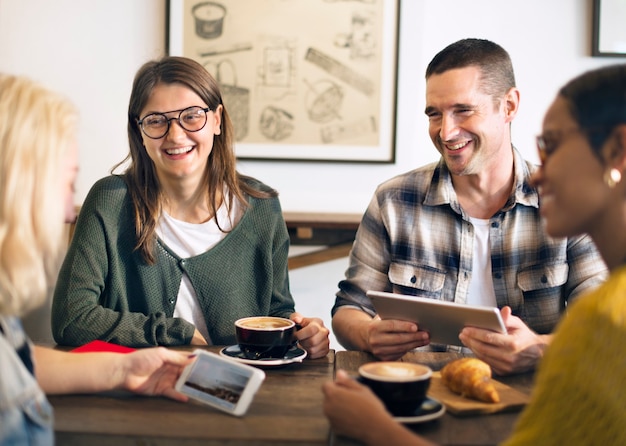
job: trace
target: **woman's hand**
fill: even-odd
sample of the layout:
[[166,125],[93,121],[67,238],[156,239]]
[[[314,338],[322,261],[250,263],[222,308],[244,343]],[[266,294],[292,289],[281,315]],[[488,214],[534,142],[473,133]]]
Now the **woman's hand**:
[[302,328],[296,332],[296,336],[300,345],[306,350],[310,359],[325,357],[329,351],[329,329],[325,327],[323,321],[318,318],[305,318],[299,313],[295,312],[290,317],[295,323],[300,325]]
[[176,391],[174,387],[185,366],[193,361],[193,357],[186,353],[178,352],[161,347],[143,349],[127,354],[119,355],[120,366],[119,368],[121,388],[137,393],[147,395],[162,395],[178,401],[187,401],[188,397]]

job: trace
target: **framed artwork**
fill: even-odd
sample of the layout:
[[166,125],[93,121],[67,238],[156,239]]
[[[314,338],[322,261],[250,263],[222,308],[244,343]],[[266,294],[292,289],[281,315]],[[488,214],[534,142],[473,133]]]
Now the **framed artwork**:
[[218,81],[226,108],[235,128],[235,150],[239,159],[306,161],[365,162],[394,163],[398,26],[399,0],[168,0],[167,5],[167,46],[169,54],[190,57],[202,64]]
[[626,57],[626,0],[594,0],[593,5],[593,36],[592,55],[600,57]]

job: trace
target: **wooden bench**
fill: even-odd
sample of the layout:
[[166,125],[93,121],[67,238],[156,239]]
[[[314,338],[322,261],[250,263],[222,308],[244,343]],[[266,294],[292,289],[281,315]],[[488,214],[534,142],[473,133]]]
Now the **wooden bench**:
[[295,269],[348,256],[352,246],[361,218],[361,214],[347,213],[323,213],[301,212],[283,212],[284,217],[290,237],[290,242],[292,246],[306,245],[311,246],[319,246],[320,249],[304,254],[289,256],[289,269]]

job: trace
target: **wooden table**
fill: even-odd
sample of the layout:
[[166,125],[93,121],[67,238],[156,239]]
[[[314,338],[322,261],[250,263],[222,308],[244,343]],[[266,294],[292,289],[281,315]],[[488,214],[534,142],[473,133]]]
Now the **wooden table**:
[[[330,426],[323,413],[321,384],[333,377],[334,354],[332,350],[324,359],[306,360],[280,368],[265,368],[266,378],[244,417],[235,417],[211,408],[190,402],[186,404],[163,398],[116,394],[49,396],[55,411],[55,428],[57,445],[85,445],[96,446],[113,444],[119,446],[144,444],[155,445],[219,445],[230,444],[279,445],[296,443],[300,445],[325,445],[329,444]],[[218,351],[219,347],[208,347],[212,351]]]
[[[49,396],[55,411],[55,431],[58,445],[122,446],[143,444],[156,445],[221,445],[225,444],[282,445],[292,444],[345,446],[359,444],[353,440],[334,435],[323,413],[321,384],[333,378],[334,369],[343,369],[354,375],[361,364],[375,360],[371,355],[363,352],[331,351],[327,357],[275,369],[266,369],[266,378],[245,416],[240,418],[194,403],[181,403],[163,398],[116,394]],[[445,445],[496,445],[509,436],[520,412],[511,412],[486,415],[460,417],[446,413],[440,418],[426,423],[409,425],[411,429],[434,442]],[[459,353],[441,353],[409,352],[402,360],[424,363],[437,370],[450,361],[463,355]],[[529,395],[533,381],[532,373],[507,377],[497,379]],[[208,347],[212,351],[217,351],[220,347]]]
[[[444,445],[491,445],[499,444],[510,435],[519,412],[509,412],[493,414],[461,417],[446,413],[441,418],[421,424],[407,425],[413,430],[433,442]],[[434,352],[409,352],[401,360],[406,361],[417,362],[429,365],[433,370],[438,371],[449,361],[462,357],[462,353]],[[358,368],[361,364],[376,360],[369,353],[340,351],[335,354],[335,368],[344,370],[356,376]],[[497,377],[498,380],[525,393],[530,394],[533,382],[533,373],[504,377]],[[359,443],[344,437],[332,437],[332,445],[354,445]]]

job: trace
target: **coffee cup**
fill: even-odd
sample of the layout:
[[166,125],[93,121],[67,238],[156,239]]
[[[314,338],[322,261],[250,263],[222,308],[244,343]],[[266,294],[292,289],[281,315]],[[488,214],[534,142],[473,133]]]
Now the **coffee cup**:
[[432,374],[432,369],[425,365],[407,362],[372,362],[362,365],[359,369],[359,381],[368,386],[382,401],[389,412],[394,416],[402,417],[411,416],[420,408],[426,397]]
[[248,359],[283,358],[287,352],[297,341],[295,337],[296,325],[292,320],[280,317],[262,316],[240,318],[235,322],[236,336],[237,342],[244,356]]

